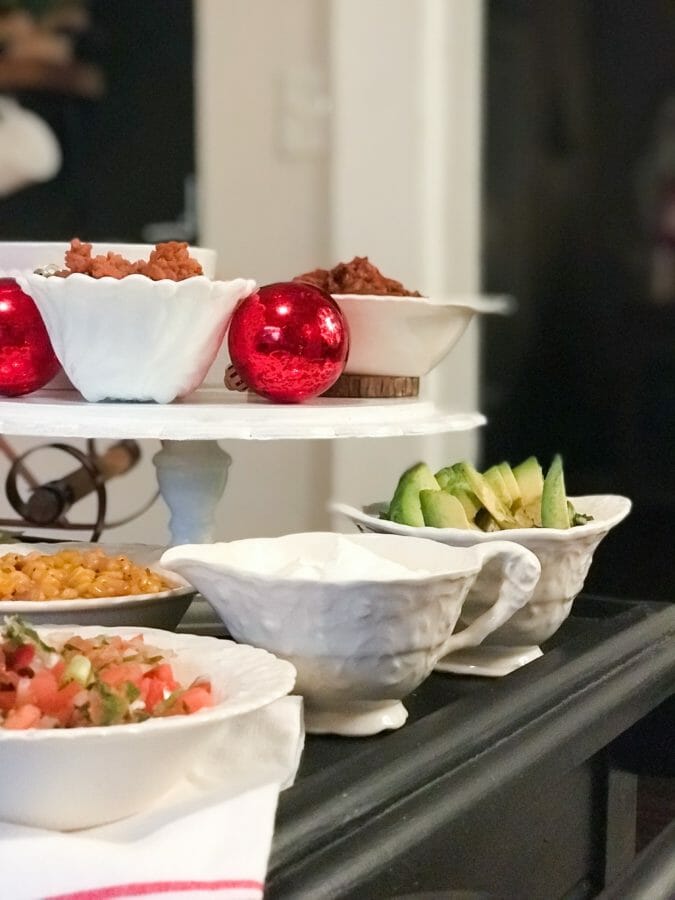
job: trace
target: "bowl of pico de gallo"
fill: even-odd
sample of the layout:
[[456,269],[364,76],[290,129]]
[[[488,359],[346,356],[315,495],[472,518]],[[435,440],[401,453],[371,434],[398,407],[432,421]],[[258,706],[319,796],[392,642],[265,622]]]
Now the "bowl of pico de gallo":
[[0,633],[0,821],[56,830],[82,829],[121,819],[146,809],[198,767],[207,748],[225,719],[260,708],[292,691],[295,681],[295,667],[263,650],[214,638],[145,628],[85,626],[32,626],[16,616],[6,618]]

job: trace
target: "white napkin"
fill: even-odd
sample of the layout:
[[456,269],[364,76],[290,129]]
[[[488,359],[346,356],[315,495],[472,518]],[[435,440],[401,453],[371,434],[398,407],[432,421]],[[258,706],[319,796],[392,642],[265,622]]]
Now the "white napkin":
[[[285,697],[264,708],[228,721],[199,769],[167,795],[153,809],[119,822],[81,831],[65,833],[0,823],[0,869],[2,876],[1,896],[19,900],[112,900],[116,898],[179,898],[185,900],[210,897],[243,900],[262,898],[279,791],[294,782],[304,743],[301,697]],[[119,761],[123,765],[133,765],[133,759]]]

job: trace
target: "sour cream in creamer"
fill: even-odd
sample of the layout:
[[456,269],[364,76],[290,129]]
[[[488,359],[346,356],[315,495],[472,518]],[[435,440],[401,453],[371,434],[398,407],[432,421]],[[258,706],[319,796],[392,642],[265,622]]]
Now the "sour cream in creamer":
[[388,581],[404,579],[415,579],[431,574],[425,570],[411,569],[357,545],[346,538],[335,534],[335,541],[330,554],[319,558],[308,553],[299,555],[272,569],[267,569],[266,574],[285,579],[295,579],[331,582],[344,582],[356,580],[379,581]]

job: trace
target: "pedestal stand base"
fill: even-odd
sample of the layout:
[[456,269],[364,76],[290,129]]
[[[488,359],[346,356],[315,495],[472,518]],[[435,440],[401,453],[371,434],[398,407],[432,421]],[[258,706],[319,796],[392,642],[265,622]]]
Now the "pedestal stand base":
[[472,675],[486,677],[502,677],[544,655],[538,646],[526,646],[514,647],[481,645],[453,652],[439,661],[435,667],[435,671],[457,674]]
[[156,469],[160,492],[171,513],[170,523],[171,541],[173,545],[189,543],[208,543],[214,539],[216,509],[225,489],[231,458],[215,441],[187,441],[164,440],[161,449],[152,459]]
[[338,734],[343,736],[360,737],[376,734],[382,731],[396,729],[402,726],[408,718],[408,712],[400,701],[358,701],[346,702],[340,708],[330,709],[321,709],[305,706],[305,728],[308,733],[321,734]]

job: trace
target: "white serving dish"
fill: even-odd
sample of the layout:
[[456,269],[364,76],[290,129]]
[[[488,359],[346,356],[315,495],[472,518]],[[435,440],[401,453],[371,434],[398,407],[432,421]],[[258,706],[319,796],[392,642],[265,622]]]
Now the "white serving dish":
[[14,276],[22,289],[33,298],[43,318],[55,352],[69,380],[88,402],[107,400],[170,402],[195,390],[203,381],[221,346],[229,321],[238,301],[252,293],[256,286],[255,281],[240,278],[229,281],[213,281],[204,275],[179,281],[166,280],[154,281],[138,273],[121,279],[74,274],[64,278],[25,273]]
[[180,635],[154,629],[53,626],[39,626],[38,632],[48,642],[75,634],[86,637],[107,633],[131,637],[141,632],[149,644],[177,653],[171,663],[179,682],[188,683],[203,675],[211,680],[216,705],[186,716],[176,716],[125,725],[13,731],[0,728],[0,820],[36,827],[63,830],[85,828],[124,818],[147,808],[199,765],[226,719],[263,707],[294,689],[294,667],[262,650],[206,636]]
[[[53,264],[60,266],[64,264],[64,257],[71,244],[67,241],[57,242],[39,242],[21,241],[17,242],[0,242],[0,271],[11,275],[20,272],[26,273]],[[132,261],[148,258],[155,245],[151,244],[141,244],[92,242],[92,254],[97,255],[115,252]],[[190,254],[202,265],[204,276],[214,279],[217,255],[214,249],[189,246]]]
[[[361,509],[341,503],[331,503],[331,511],[345,516],[362,531],[429,539],[453,547],[487,546],[496,541],[513,541],[533,552],[541,563],[541,577],[529,602],[486,639],[484,644],[507,648],[502,655],[494,649],[483,647],[469,653],[457,654],[444,660],[440,667],[448,671],[469,672],[482,675],[501,675],[541,654],[538,645],[553,635],[568,616],[574,599],[582,589],[596,549],[607,533],[630,513],[631,500],[618,495],[591,495],[570,498],[578,512],[593,515],[593,520],[584,525],[568,529],[536,528],[521,528],[487,533],[471,530],[425,527],[417,528],[388,521],[378,516],[389,507],[387,503],[372,504]],[[488,571],[470,592],[460,618],[460,623],[468,623],[490,603],[498,586]]]
[[[502,541],[486,547],[452,548],[432,541],[404,539],[396,535],[342,535],[317,532],[212,544],[176,546],[163,553],[161,565],[186,577],[210,603],[235,639],[263,647],[293,663],[298,672],[297,691],[305,697],[307,731],[362,735],[402,726],[408,714],[400,701],[429,675],[438,661],[451,650],[476,645],[528,601],[540,573],[537,558],[519,546]],[[486,613],[461,632],[453,635],[469,588],[484,565],[497,556],[494,567],[503,573],[501,586]],[[303,561],[305,576],[284,575],[297,560]]]
[[350,347],[345,373],[352,374],[420,377],[432,370],[449,352],[461,338],[476,313],[504,311],[504,303],[469,297],[441,300],[405,296],[333,294],[334,298],[347,318],[350,334]]
[[96,545],[79,542],[63,542],[59,543],[0,544],[0,554],[13,553],[24,555],[34,552],[49,554],[65,549],[83,550],[100,545],[109,555],[123,554],[136,564],[149,567],[177,586],[173,589],[157,593],[119,597],[40,601],[0,599],[0,622],[4,616],[18,615],[36,624],[48,623],[53,624],[150,627],[175,630],[188,608],[196,593],[195,589],[180,576],[161,567],[158,562],[164,548],[135,544],[110,544]]

